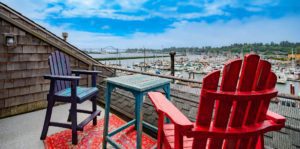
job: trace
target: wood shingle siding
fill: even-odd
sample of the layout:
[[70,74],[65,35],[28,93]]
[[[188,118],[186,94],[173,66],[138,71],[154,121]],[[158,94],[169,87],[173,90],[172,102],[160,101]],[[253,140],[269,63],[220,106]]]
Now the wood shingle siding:
[[[79,49],[64,41],[44,28],[36,24],[27,18],[16,12],[2,3],[0,3],[0,118],[14,115],[39,109],[46,107],[46,96],[49,90],[50,82],[43,79],[43,75],[49,74],[48,58],[51,53],[58,49],[68,55],[70,59],[70,65],[72,69],[91,69],[93,63],[99,63],[83,53]],[[17,43],[15,47],[9,47],[5,46],[4,35],[6,33],[14,34]],[[89,83],[87,76],[83,75],[79,83],[81,85],[88,85]]]

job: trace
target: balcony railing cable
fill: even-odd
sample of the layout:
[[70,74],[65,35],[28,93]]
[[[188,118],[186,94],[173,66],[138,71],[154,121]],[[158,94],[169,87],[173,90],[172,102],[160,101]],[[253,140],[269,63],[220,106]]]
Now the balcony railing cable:
[[[96,69],[99,68],[110,69],[114,70],[114,74],[115,76],[117,71],[129,73],[134,74],[141,74],[153,76],[164,78],[180,81],[188,83],[199,84],[200,89],[201,88],[202,82],[200,81],[190,79],[180,78],[178,77],[165,75],[157,74],[146,72],[139,71],[127,69],[113,66],[103,65],[98,64],[94,65],[95,70]],[[281,93],[279,92],[277,97],[283,98],[296,101],[300,101],[300,96],[293,95],[285,93]],[[102,78],[111,77],[109,76],[101,75],[97,75]],[[178,96],[176,95],[171,95],[174,96]],[[183,98],[185,97],[181,97],[179,98]]]

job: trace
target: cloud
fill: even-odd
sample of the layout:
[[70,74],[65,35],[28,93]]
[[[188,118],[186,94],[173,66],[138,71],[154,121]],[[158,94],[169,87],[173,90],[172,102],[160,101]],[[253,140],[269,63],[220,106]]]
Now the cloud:
[[[19,0],[0,0],[0,1],[25,15],[31,19],[36,20],[41,20],[47,17],[52,14],[56,14],[55,17],[93,17],[108,18],[122,20],[145,20],[151,16],[147,14],[145,15],[141,15],[123,14],[120,12],[132,12],[139,11],[143,9],[143,4],[148,0],[134,0],[136,1],[128,0],[112,0],[108,2],[104,0],[68,0],[64,1],[54,0],[22,0],[21,4]],[[118,10],[114,7],[118,6],[122,9]],[[54,5],[53,7],[49,6],[49,4]]]
[[[191,20],[193,19],[206,18],[212,16],[230,16],[231,12],[230,9],[224,9],[229,7],[233,8],[237,8],[251,12],[263,11],[265,6],[271,6],[278,5],[279,0],[255,0],[251,1],[229,0],[207,0],[199,1],[195,0],[181,1],[157,1],[153,2],[148,0],[80,0],[66,0],[62,1],[56,0],[23,0],[21,5],[19,0],[0,0],[34,20],[40,20],[50,16],[53,16],[63,18],[72,18],[81,17],[88,18],[92,17],[105,18],[130,21],[141,21],[157,17],[168,19],[173,19],[178,20],[187,19]],[[198,9],[192,10],[186,9],[189,7],[199,8]],[[164,3],[163,6],[159,4]],[[177,11],[182,10],[184,11]]]
[[[206,0],[201,3],[193,0],[186,2],[178,2],[155,8],[158,4],[150,7],[145,5],[147,0],[138,0],[134,1],[128,0],[113,0],[109,1],[89,0],[67,0],[62,3],[58,0],[43,0],[39,1],[33,0],[23,0],[21,4],[18,0],[0,0],[14,9],[33,20],[39,23],[46,28],[60,36],[62,32],[69,32],[69,42],[80,48],[99,48],[108,46],[112,46],[124,49],[140,47],[157,48],[175,46],[215,46],[228,45],[233,43],[256,42],[278,42],[284,40],[288,40],[292,42],[300,42],[299,34],[300,18],[298,11],[294,13],[289,13],[290,11],[283,9],[267,9],[266,6],[278,5],[278,0],[274,1],[268,0],[263,2],[258,0],[242,2],[237,0],[228,0],[208,1]],[[93,17],[99,18],[98,20],[105,18],[109,18],[106,24],[99,25],[95,22],[98,30],[107,33],[95,33],[89,32],[84,28],[80,28],[81,31],[75,29],[72,21],[64,24],[54,23],[50,21],[46,23],[46,18],[52,16],[64,19],[69,17],[75,20],[81,17],[91,18],[91,22],[93,22]],[[139,31],[141,24],[134,26],[124,26],[124,28],[129,27],[135,29],[134,33],[126,33],[121,36],[115,35],[116,31],[110,28],[115,28],[112,22],[116,20],[124,20],[138,22],[132,20],[146,20],[147,24],[143,24],[143,26],[149,25],[150,30],[143,30],[144,32]],[[252,12],[258,12],[265,11],[269,14],[278,10],[282,10],[282,15],[273,17],[262,13],[245,14],[244,10]],[[160,27],[159,32],[153,33],[152,25],[156,25],[156,27]],[[168,21],[174,24],[162,26],[163,21]],[[159,18],[159,22],[151,21],[151,18]],[[208,18],[214,21],[208,21],[202,18]],[[292,14],[297,14],[293,16],[287,16]],[[237,9],[232,12],[232,8]],[[236,17],[230,13],[235,13]],[[108,31],[113,33],[108,35]],[[290,2],[289,6],[294,4]],[[188,9],[193,7],[193,10]],[[211,16],[218,16],[214,18]]]
[[256,12],[263,11],[263,9],[258,7],[250,6],[249,7],[245,7],[246,10],[252,12]]
[[145,33],[141,32],[137,32],[129,36],[115,36],[108,34],[103,34],[70,30],[63,27],[58,28],[54,28],[49,25],[45,26],[60,36],[62,31],[66,31],[69,32],[69,42],[80,48],[100,48],[108,46],[112,46],[123,49],[130,48],[140,48],[144,47],[149,48],[156,48],[176,46],[178,47],[207,46],[218,46],[229,45],[235,43],[247,43],[262,42],[264,43],[273,41],[278,42],[285,40],[293,42],[300,42],[300,36],[299,38],[300,30],[297,29],[300,25],[299,21],[300,16],[288,16],[277,19],[272,19],[261,17],[254,17],[242,20],[232,20],[227,22],[219,21],[214,23],[198,22],[194,22],[182,21],[174,23],[171,28],[162,33],[154,34]]
[[111,29],[110,28],[110,26],[106,25],[105,25],[100,28],[103,30]]
[[263,5],[272,5],[273,6],[278,4],[279,2],[279,0],[254,0],[250,1],[250,4],[258,6]]
[[47,13],[42,11],[46,11],[48,10],[47,3],[45,3],[42,1],[23,0],[22,1],[4,0],[0,0],[2,2],[10,7],[11,7],[16,10],[23,14],[24,14],[28,17],[35,20],[44,19],[47,15]]
[[134,11],[142,8],[144,3],[145,3],[149,0],[115,0],[115,4],[119,4],[123,10],[132,11]]
[[[112,0],[108,2],[104,0],[103,1],[95,0],[66,0],[68,1],[64,4],[67,8],[68,9],[62,11],[62,17],[95,17],[108,18],[122,20],[143,20],[149,17],[147,16],[149,15],[133,15],[123,14],[120,12],[133,12],[138,11],[144,7],[142,5],[148,0],[134,0],[136,1],[128,0]],[[120,9],[116,9],[116,7],[120,7]]]
[[232,4],[232,1],[228,0],[222,0],[218,1],[215,1],[210,3],[206,2],[204,5],[204,10],[205,16],[216,15],[222,15],[227,14],[221,9],[224,7],[228,5]]
[[72,9],[70,10],[66,10],[62,11],[62,17],[71,18],[82,17],[86,18],[91,17],[95,17],[112,19],[123,20],[133,21],[140,20],[144,20],[150,17],[150,15],[144,15],[140,16],[134,15],[118,14],[117,11],[116,11],[112,9],[100,9],[102,10],[96,9],[88,9],[90,10],[82,9]]

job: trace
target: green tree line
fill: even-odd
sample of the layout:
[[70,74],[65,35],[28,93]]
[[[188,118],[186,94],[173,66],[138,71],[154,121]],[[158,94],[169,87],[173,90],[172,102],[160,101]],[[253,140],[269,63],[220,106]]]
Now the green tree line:
[[237,53],[241,52],[241,50],[246,53],[252,51],[262,53],[268,55],[284,55],[292,53],[292,49],[294,49],[294,53],[300,53],[300,42],[293,43],[293,42],[286,41],[282,41],[278,43],[273,42],[267,43],[238,43],[232,44],[228,46],[212,47],[213,46],[195,47],[172,47],[160,49],[139,48],[131,48],[126,50],[126,52],[143,52],[145,51],[150,52],[163,53],[167,53],[171,51],[174,51],[182,53],[189,52],[189,53],[208,52],[224,52],[229,51],[233,53]]

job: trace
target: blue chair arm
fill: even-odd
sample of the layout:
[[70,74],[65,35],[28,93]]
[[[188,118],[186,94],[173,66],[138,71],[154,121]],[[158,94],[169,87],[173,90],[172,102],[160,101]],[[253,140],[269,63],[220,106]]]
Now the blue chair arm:
[[58,80],[71,81],[75,81],[80,80],[81,77],[77,76],[68,76],[54,75],[44,75],[44,79],[54,80]]
[[102,73],[102,71],[98,71],[86,70],[72,70],[72,73],[79,74],[88,74],[89,75]]
[[91,75],[92,79],[92,87],[96,87],[97,74],[102,73],[102,71],[98,71],[86,70],[72,70],[72,73],[75,73],[76,76],[80,76],[78,75],[83,74]]

